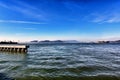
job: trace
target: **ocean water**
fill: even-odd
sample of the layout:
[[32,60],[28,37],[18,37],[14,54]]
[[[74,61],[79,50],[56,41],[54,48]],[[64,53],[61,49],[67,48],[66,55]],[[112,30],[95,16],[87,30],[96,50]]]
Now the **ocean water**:
[[29,49],[27,54],[20,53],[16,53],[0,52],[0,80],[120,80],[120,44],[48,44],[38,44],[36,45],[30,45]]

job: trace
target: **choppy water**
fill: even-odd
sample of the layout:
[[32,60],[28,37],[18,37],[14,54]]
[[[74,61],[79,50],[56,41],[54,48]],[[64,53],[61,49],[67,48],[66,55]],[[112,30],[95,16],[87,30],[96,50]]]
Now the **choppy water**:
[[[4,52],[0,52],[0,77],[1,79],[5,79],[5,77],[7,78],[19,80],[120,80],[120,44],[61,44],[62,45],[58,44],[54,45],[30,45],[30,47],[27,54],[11,53]],[[6,76],[3,78],[2,75]]]

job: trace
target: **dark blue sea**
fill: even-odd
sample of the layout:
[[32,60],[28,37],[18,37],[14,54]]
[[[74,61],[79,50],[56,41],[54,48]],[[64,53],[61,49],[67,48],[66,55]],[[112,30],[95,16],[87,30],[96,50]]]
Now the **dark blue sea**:
[[31,44],[29,48],[27,53],[14,53],[4,52],[0,52],[0,80],[120,80],[120,44]]

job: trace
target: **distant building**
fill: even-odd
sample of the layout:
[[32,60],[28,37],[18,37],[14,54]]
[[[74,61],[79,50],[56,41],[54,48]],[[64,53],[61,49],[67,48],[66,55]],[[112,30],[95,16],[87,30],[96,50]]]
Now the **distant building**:
[[3,41],[1,41],[0,44],[19,44],[17,42],[7,41],[9,42]]

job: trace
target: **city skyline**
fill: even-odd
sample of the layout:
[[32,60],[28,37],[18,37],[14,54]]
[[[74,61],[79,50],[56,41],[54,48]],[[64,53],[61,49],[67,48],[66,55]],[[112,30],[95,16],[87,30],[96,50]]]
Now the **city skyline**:
[[69,40],[88,41],[108,40],[115,40],[120,39],[120,35],[119,37],[120,31],[120,10],[119,6],[120,4],[120,0],[30,0],[32,1],[26,0],[0,0],[0,41],[8,40],[17,41],[22,41],[41,40]]

